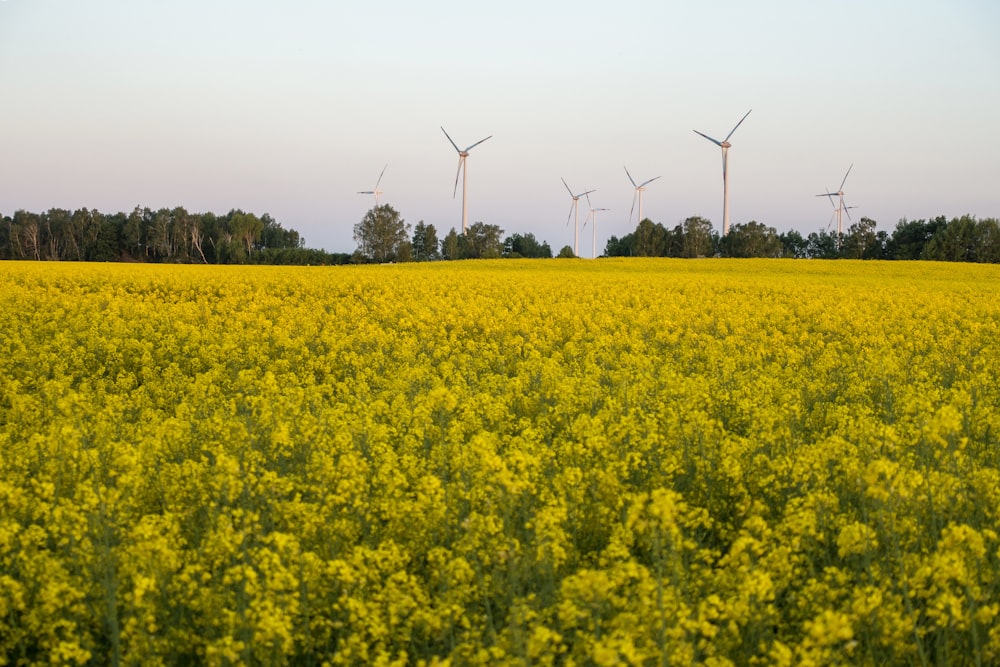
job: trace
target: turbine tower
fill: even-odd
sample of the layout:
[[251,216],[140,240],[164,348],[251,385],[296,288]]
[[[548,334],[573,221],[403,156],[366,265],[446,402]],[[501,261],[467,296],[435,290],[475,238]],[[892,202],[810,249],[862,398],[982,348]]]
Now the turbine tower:
[[729,230],[728,199],[728,151],[731,146],[729,139],[752,110],[751,108],[744,116],[721,142],[711,137],[696,130],[694,132],[716,144],[722,148],[722,163],[724,186],[723,229],[723,236],[727,235]]
[[592,258],[596,258],[596,239],[597,217],[597,212],[610,210],[606,208],[593,208],[589,198],[589,194],[586,195],[588,206],[590,206],[590,213],[584,223],[583,227],[585,228],[588,220],[592,218],[594,222],[592,232],[593,236],[592,245]]
[[383,175],[387,167],[387,163],[381,172],[374,189],[370,191],[359,191],[358,194],[374,195],[375,199],[375,207],[378,208],[379,202],[379,197],[382,193],[382,191],[378,189]]
[[639,207],[639,215],[638,222],[643,221],[642,210],[642,194],[645,189],[645,186],[662,176],[658,176],[647,180],[637,185],[633,178],[631,176],[626,167],[625,168],[626,173],[635,190],[633,198],[632,208],[630,209],[629,224],[631,223],[632,213],[635,209],[636,199],[638,199]]
[[[837,218],[837,223],[838,243],[843,232],[842,227],[842,215],[846,213],[849,220],[851,219],[848,209],[853,207],[845,206],[844,195],[843,188],[849,174],[853,167],[852,163],[843,179],[840,187],[837,192],[827,192],[816,196],[819,197],[828,197],[835,210],[835,214]],[[839,205],[834,204],[834,196],[839,197]]]
[[456,173],[455,188],[453,194],[453,199],[457,194],[458,177],[461,174],[463,178],[463,194],[462,217],[462,235],[466,234],[468,223],[467,198],[467,176],[466,161],[470,150],[493,136],[491,135],[469,146],[463,150],[458,147],[442,126],[441,128],[447,138],[459,155],[458,170]]
[[592,189],[575,195],[562,177],[561,179],[572,199],[571,208],[567,220],[567,226],[571,217],[572,219],[575,213],[576,219],[574,225],[574,255],[579,256],[578,247],[579,232],[578,211],[578,202],[579,198],[595,191],[596,190]]

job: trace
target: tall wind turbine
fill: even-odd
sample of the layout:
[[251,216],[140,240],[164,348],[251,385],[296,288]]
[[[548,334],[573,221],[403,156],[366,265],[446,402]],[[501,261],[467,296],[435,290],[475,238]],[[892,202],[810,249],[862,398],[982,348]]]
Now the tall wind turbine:
[[592,258],[596,258],[596,241],[597,219],[597,212],[610,210],[606,208],[593,208],[589,198],[589,194],[586,195],[588,204],[591,208],[588,217],[585,221],[583,227],[585,228],[588,220],[592,218],[594,223],[592,231],[593,235],[592,246]]
[[724,186],[723,230],[723,236],[727,235],[729,230],[728,201],[728,151],[731,146],[729,139],[752,110],[751,108],[744,116],[721,142],[711,137],[696,130],[694,132],[716,144],[722,148],[722,162]]
[[659,176],[649,179],[637,185],[633,178],[631,176],[626,167],[625,168],[626,173],[635,190],[635,193],[633,197],[632,208],[630,211],[629,224],[631,223],[632,215],[635,208],[636,200],[638,198],[639,208],[639,215],[638,222],[643,221],[642,210],[642,194],[645,189],[645,186],[662,176]]
[[374,195],[375,199],[375,207],[377,208],[379,204],[379,197],[382,193],[382,191],[378,189],[383,175],[387,167],[387,163],[381,172],[374,189],[370,191],[359,191],[358,194]]
[[562,177],[561,179],[572,199],[571,208],[567,220],[567,226],[569,221],[575,214],[576,218],[574,225],[574,255],[579,256],[578,247],[579,230],[578,211],[578,202],[579,198],[595,191],[596,190],[592,189],[575,195]]
[[[853,163],[849,168],[843,179],[840,187],[837,192],[827,192],[816,196],[819,197],[828,197],[832,205],[834,205],[837,221],[838,243],[843,231],[842,228],[842,215],[846,213],[850,221],[849,208],[855,208],[845,206],[844,195],[843,188],[849,174],[853,167]],[[834,203],[834,196],[839,197],[839,206]]]
[[491,135],[469,146],[463,150],[458,147],[442,126],[442,130],[459,155],[458,170],[456,173],[455,188],[453,198],[457,195],[458,178],[460,174],[463,176],[463,194],[462,217],[462,235],[466,233],[468,225],[467,198],[467,177],[466,160],[471,149],[492,137]]

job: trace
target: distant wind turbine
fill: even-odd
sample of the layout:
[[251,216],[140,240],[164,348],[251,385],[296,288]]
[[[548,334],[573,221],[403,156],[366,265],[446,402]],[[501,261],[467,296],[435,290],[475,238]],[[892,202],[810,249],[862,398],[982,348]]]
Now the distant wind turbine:
[[645,186],[662,176],[659,176],[649,179],[637,185],[635,181],[631,176],[626,167],[625,168],[626,173],[635,190],[631,210],[630,208],[629,224],[631,224],[632,214],[635,209],[636,200],[638,199],[639,208],[638,213],[639,213],[638,222],[643,221],[642,208],[642,194],[645,190]]
[[[856,207],[849,207],[845,205],[843,188],[849,174],[853,167],[853,163],[849,168],[843,179],[840,187],[837,192],[827,192],[816,196],[819,197],[828,197],[831,203],[834,207],[837,220],[838,244],[839,238],[843,234],[842,226],[842,215],[846,213],[849,220],[851,219],[848,209]],[[834,203],[834,196],[839,197],[839,206]]]
[[375,199],[375,207],[377,208],[379,204],[379,196],[383,193],[379,189],[379,185],[381,181],[388,164],[386,164],[381,172],[375,187],[372,191],[359,191],[358,194],[374,195]]
[[470,150],[493,136],[491,135],[469,146],[463,150],[458,147],[442,126],[442,130],[459,155],[458,170],[456,173],[455,188],[453,198],[457,195],[457,188],[459,175],[463,175],[463,194],[462,217],[462,235],[466,233],[468,225],[467,194],[467,176],[466,161]]
[[586,196],[590,212],[587,219],[586,218],[583,227],[585,228],[589,219],[593,218],[593,227],[592,231],[593,235],[592,246],[592,257],[596,259],[596,242],[597,220],[597,212],[610,210],[606,208],[593,208],[589,198],[589,193]]
[[579,256],[578,247],[579,230],[578,211],[578,201],[580,197],[587,195],[597,190],[592,189],[575,195],[562,177],[561,179],[564,185],[571,196],[572,200],[571,208],[567,220],[567,225],[569,224],[569,220],[576,215],[576,219],[574,225],[574,255]]
[[724,185],[723,231],[723,236],[727,235],[729,230],[728,199],[728,151],[731,146],[729,139],[749,114],[752,110],[751,108],[744,116],[721,142],[711,137],[696,130],[694,132],[716,144],[722,148],[722,161]]

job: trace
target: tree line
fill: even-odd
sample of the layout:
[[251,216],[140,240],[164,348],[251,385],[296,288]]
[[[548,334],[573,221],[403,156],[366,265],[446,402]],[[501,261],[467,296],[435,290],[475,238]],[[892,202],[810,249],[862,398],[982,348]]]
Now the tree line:
[[690,217],[671,229],[647,219],[642,220],[633,232],[620,238],[613,236],[607,241],[604,256],[653,256],[691,258],[716,256],[745,258],[752,257],[839,259],[923,260],[1000,263],[1000,221],[994,218],[979,219],[966,215],[949,220],[943,216],[927,220],[900,220],[892,232],[876,231],[877,222],[865,217],[850,225],[846,232],[840,234],[823,230],[803,236],[796,229],[780,234],[773,228],[755,221],[732,225],[727,236],[721,236],[714,230],[711,222],[701,217]]
[[[352,253],[334,253],[308,248],[297,231],[285,228],[267,213],[260,216],[235,209],[223,215],[188,212],[184,207],[153,209],[137,207],[129,213],[106,214],[85,208],[72,211],[55,208],[41,214],[17,210],[13,216],[0,216],[0,259],[161,262],[227,264],[344,264],[496,258],[553,258],[550,245],[529,233],[506,236],[499,226],[476,221],[463,235],[452,228],[441,237],[433,224],[408,225],[391,205],[382,205],[371,208],[353,229],[357,249]],[[850,225],[844,234],[822,230],[804,236],[794,229],[784,233],[755,221],[732,225],[729,234],[721,237],[709,220],[693,215],[671,229],[645,218],[632,233],[608,239],[603,256],[696,257],[749,257],[898,259],[1000,263],[1000,220],[967,215],[951,219],[941,216],[932,219],[900,220],[892,232],[876,231],[877,222],[864,217]],[[572,249],[565,245],[556,256],[574,257]]]
[[351,261],[358,263],[372,262],[376,263],[421,261],[502,258],[552,258],[552,252],[548,243],[538,241],[533,234],[514,234],[504,238],[504,230],[496,225],[477,222],[469,226],[465,234],[459,234],[453,227],[441,239],[435,226],[421,221],[414,226],[407,224],[392,206],[387,204],[373,207],[354,228],[354,240],[358,245]]
[[305,264],[342,263],[350,261],[350,255],[308,249],[297,231],[285,228],[267,213],[260,216],[235,209],[223,215],[212,213],[191,213],[182,207],[154,209],[137,207],[133,211],[108,214],[85,208],[72,211],[56,208],[39,214],[18,209],[12,216],[0,216],[0,259],[100,261],[121,261],[225,264],[265,263],[270,264]]

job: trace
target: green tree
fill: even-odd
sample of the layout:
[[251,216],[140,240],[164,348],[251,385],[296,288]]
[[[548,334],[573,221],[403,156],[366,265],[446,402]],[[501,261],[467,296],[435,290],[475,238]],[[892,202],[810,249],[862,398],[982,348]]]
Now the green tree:
[[404,244],[409,244],[409,227],[391,205],[385,204],[371,208],[354,228],[354,240],[358,244],[357,253],[368,262],[380,263],[396,261]]
[[523,234],[515,233],[505,239],[503,254],[506,257],[516,258],[518,257],[529,258],[552,258],[552,252],[550,247],[547,242],[539,243],[532,233]]
[[495,258],[501,257],[503,252],[503,231],[498,225],[489,225],[482,222],[476,222],[469,226],[464,236],[465,242],[465,257],[476,259]]
[[993,233],[992,228],[996,225],[991,221],[977,221],[974,216],[964,215],[937,227],[933,236],[927,243],[922,254],[923,259],[943,261],[975,262],[988,261],[993,254],[992,243]]
[[978,255],[978,261],[983,262],[996,263],[1000,263],[1000,221],[994,218],[986,218],[988,219],[979,220],[977,226],[977,237],[979,250]]
[[729,233],[720,239],[720,250],[722,255],[726,257],[748,258],[761,257],[780,257],[782,252],[782,244],[775,229],[754,221],[742,224],[735,224],[730,227]]
[[789,258],[805,258],[809,257],[809,242],[796,230],[792,229],[779,235],[779,240],[782,245],[782,257]]
[[412,245],[413,257],[415,261],[428,261],[435,260],[440,258],[439,243],[437,236],[437,232],[433,224],[426,224],[421,220],[416,225],[413,232]]
[[666,256],[669,240],[669,234],[661,223],[653,223],[649,218],[644,218],[638,225],[635,231],[635,252],[636,256],[655,257]]
[[925,247],[938,231],[946,226],[947,222],[944,215],[929,221],[923,220],[908,221],[904,218],[898,222],[886,245],[886,256],[891,259],[914,260],[924,258]]
[[608,240],[603,254],[607,257],[626,257],[635,255],[635,232],[624,235],[621,239],[615,236],[611,236]]
[[13,241],[16,245],[16,257],[24,259],[40,260],[42,251],[41,238],[42,223],[40,215],[22,210],[16,210],[13,217],[11,236]]
[[691,258],[711,256],[714,252],[716,241],[711,222],[698,216],[694,216],[686,219],[674,228],[670,245],[672,256]]
[[557,258],[575,258],[576,256],[571,246],[567,245],[561,249],[557,255]]
[[459,238],[454,226],[441,241],[441,254],[444,259],[451,260],[456,260],[461,258],[460,252],[461,248]]
[[841,257],[852,259],[871,259],[881,256],[882,252],[879,242],[879,238],[875,232],[876,222],[866,217],[862,217],[858,222],[852,223],[843,237],[840,252]]
[[830,233],[824,229],[817,232],[810,233],[807,238],[808,257],[818,259],[835,259],[839,257],[838,240],[836,233]]
[[227,216],[228,238],[232,259],[239,263],[246,262],[251,255],[264,228],[263,222],[254,213],[246,213],[241,210],[232,210]]
[[46,259],[57,260],[64,259],[66,251],[71,244],[70,240],[72,236],[71,223],[71,212],[67,210],[58,208],[53,208],[41,215],[42,225],[42,242]]

